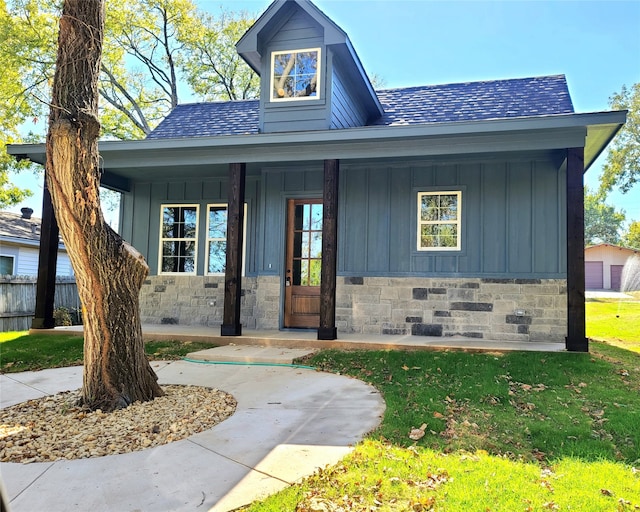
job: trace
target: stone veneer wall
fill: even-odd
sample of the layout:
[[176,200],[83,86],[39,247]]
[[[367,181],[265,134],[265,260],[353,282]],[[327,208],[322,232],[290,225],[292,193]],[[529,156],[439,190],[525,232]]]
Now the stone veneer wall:
[[[140,295],[141,318],[143,323],[217,326],[222,325],[224,301],[224,276],[173,276],[161,275],[148,277],[143,284]],[[241,324],[247,328],[268,329],[279,329],[280,281],[277,276],[243,277],[241,296]]]
[[[565,341],[567,320],[566,281],[558,279],[513,279],[344,277],[337,280],[336,323],[338,333],[393,334],[428,336],[462,336],[492,340],[525,341]],[[142,323],[218,326],[222,323],[224,298],[224,278],[220,276],[150,276],[142,287],[140,299]],[[267,329],[278,329],[281,304],[281,289],[279,276],[261,276],[242,279],[241,322],[246,328]],[[515,313],[521,309],[522,315]]]
[[336,325],[339,333],[400,334],[409,334],[425,336],[462,336],[492,340],[527,341],[564,341],[567,330],[566,280],[552,279],[415,278],[346,277],[338,281],[337,292]]

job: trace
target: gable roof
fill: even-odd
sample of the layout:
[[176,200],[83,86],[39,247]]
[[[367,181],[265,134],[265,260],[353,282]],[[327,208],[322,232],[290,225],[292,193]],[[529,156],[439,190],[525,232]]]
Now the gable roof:
[[[42,218],[35,217],[25,218],[20,214],[4,211],[0,211],[0,242],[15,244],[21,246],[38,247],[40,243],[41,229]],[[58,245],[60,251],[67,251],[61,239]]]
[[628,252],[630,254],[636,254],[640,253],[640,250],[632,248],[606,243],[601,243],[585,247],[585,252],[588,251],[599,248],[606,247],[613,249],[617,249],[624,252]]
[[[373,122],[370,126],[420,125],[436,123],[546,116],[575,113],[573,107],[564,75],[461,83],[392,89],[376,91],[384,110],[383,116]],[[178,105],[147,138],[153,139],[251,134],[258,133],[259,113],[259,100],[241,100],[239,101],[199,103]]]
[[236,48],[239,54],[259,76],[261,72],[260,65],[263,51],[262,44],[272,38],[291,15],[298,9],[302,10],[320,26],[323,32],[324,44],[329,45],[347,45],[352,49],[347,33],[342,29],[309,0],[274,0],[269,6],[240,39],[236,44]]
[[357,54],[346,32],[342,29],[309,0],[275,0],[247,31],[236,44],[236,49],[238,53],[257,74],[261,76],[261,62],[265,58],[266,48],[269,42],[285,24],[289,18],[297,12],[302,12],[321,28],[323,38],[323,44],[332,48],[333,52],[345,62],[346,78],[352,82],[354,90],[371,118],[378,118],[382,113],[382,107],[371,83]]
[[39,243],[40,237],[40,231],[41,219],[33,217],[27,219],[19,214],[8,212],[0,212],[0,239],[6,240],[10,239],[12,240],[17,239],[31,242],[35,241]]

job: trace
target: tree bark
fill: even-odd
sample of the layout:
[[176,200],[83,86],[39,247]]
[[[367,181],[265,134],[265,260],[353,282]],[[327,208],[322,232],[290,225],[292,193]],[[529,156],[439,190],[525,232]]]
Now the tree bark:
[[97,140],[100,128],[98,117],[98,86],[104,25],[104,0],[65,0],[60,25],[58,53],[52,94],[46,150],[46,177],[59,227],[73,266],[83,307],[84,327],[84,367],[82,397],[83,406],[109,411],[126,406],[133,402],[150,400],[163,394],[144,352],[139,309],[139,291],[149,269],[142,256],[107,225],[102,214],[99,197],[100,170]]

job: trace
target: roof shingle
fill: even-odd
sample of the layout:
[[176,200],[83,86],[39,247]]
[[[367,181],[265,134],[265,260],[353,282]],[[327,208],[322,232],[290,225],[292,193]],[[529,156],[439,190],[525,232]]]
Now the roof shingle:
[[[449,84],[382,90],[376,92],[384,109],[385,115],[369,124],[377,126],[417,125],[435,123],[545,116],[574,113],[573,107],[564,75]],[[178,105],[147,138],[153,139],[252,134],[258,133],[259,117],[259,100],[242,100],[240,101],[197,103]]]
[[0,237],[5,238],[12,238],[29,240],[34,241],[39,241],[40,237],[41,218],[32,217],[29,219],[25,219],[22,215],[9,212],[0,212]]

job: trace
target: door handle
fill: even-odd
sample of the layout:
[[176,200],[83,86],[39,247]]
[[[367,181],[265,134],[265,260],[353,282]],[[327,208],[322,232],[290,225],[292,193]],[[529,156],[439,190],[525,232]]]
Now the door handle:
[[285,280],[285,286],[291,286],[291,279],[288,275]]

